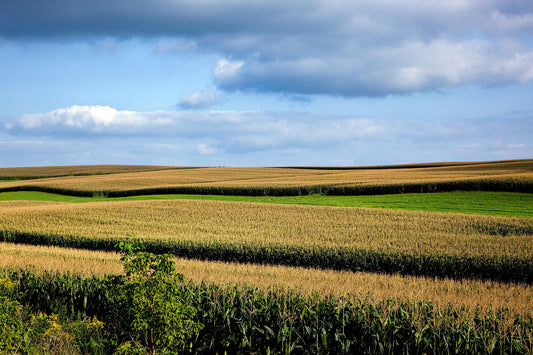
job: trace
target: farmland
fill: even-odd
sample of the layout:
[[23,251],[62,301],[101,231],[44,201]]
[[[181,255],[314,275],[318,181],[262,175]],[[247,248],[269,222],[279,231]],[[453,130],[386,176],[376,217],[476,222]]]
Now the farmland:
[[[55,175],[24,168],[10,174],[0,168],[0,178],[22,180],[0,182],[0,273],[18,284],[25,296],[19,300],[47,313],[96,317],[105,323],[114,301],[105,293],[107,276],[124,274],[115,245],[135,233],[150,253],[173,253],[176,268],[188,280],[180,286],[198,312],[196,319],[204,325],[193,345],[196,352],[283,352],[377,352],[441,352],[509,352],[526,353],[533,350],[533,160],[436,164],[358,168],[199,168],[181,169],[111,166],[104,172],[99,168],[74,171],[71,167],[55,168]],[[63,299],[63,305],[49,302],[53,299]]]
[[[348,296],[354,299],[366,297],[374,302],[378,302],[394,298],[416,301],[429,301],[440,307],[448,305],[478,307],[485,312],[492,308],[504,307],[517,312],[527,312],[533,304],[533,287],[529,285],[513,284],[489,281],[467,280],[459,282],[449,279],[440,279],[370,273],[355,273],[351,272],[269,265],[248,264],[225,262],[203,261],[191,259],[176,258],[176,267],[195,283],[207,282],[219,285],[250,285],[266,290],[276,286],[297,291],[308,296],[316,293],[323,297]],[[0,268],[30,268],[38,273],[53,272],[70,272],[78,274],[103,276],[123,273],[118,253],[46,246],[34,246],[0,242],[1,254]]]
[[[326,169],[268,168],[203,168],[162,170],[147,172],[82,176],[69,176],[43,179],[5,182],[0,185],[0,191],[40,191],[82,196],[101,196],[116,197],[123,196],[170,193],[240,195],[298,195],[314,193],[325,193],[331,195],[343,195],[454,191],[459,190],[525,192],[533,192],[533,164],[531,160],[520,160],[487,163],[466,164],[403,168],[393,167],[389,169]],[[0,170],[0,177],[4,173]]]
[[5,168],[0,168],[0,181],[6,181],[26,179],[33,179],[64,176],[73,176],[96,175],[111,174],[131,172],[153,171],[169,169],[176,169],[175,167],[163,166],[137,165],[81,165],[77,166],[57,166],[35,167]]
[[18,200],[80,203],[87,202],[116,201],[178,199],[213,200],[243,202],[255,202],[262,203],[312,205],[347,207],[360,207],[445,212],[454,212],[476,214],[497,215],[521,217],[533,217],[533,210],[526,207],[533,205],[533,194],[505,192],[475,191],[463,191],[431,193],[377,195],[339,196],[318,195],[282,196],[242,196],[220,195],[182,195],[178,194],[156,195],[144,195],[112,198],[102,197],[89,197],[69,196],[36,191],[0,192],[0,201]]

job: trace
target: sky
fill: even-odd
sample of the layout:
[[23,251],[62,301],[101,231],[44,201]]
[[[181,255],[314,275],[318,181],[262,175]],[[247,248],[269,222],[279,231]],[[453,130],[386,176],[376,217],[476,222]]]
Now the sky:
[[525,0],[193,0],[0,0],[0,167],[102,164],[143,164],[185,166],[356,166],[429,162],[499,160],[533,158],[533,1]]

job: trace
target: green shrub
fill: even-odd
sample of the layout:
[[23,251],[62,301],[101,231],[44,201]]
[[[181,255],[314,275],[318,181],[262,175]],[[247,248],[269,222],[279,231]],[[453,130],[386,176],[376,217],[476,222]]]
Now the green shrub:
[[180,285],[184,280],[183,275],[175,272],[173,256],[169,254],[157,255],[143,251],[145,247],[140,241],[127,241],[117,244],[122,254],[121,260],[123,261],[126,274],[126,281],[118,290],[116,296],[118,327],[122,333],[126,333],[130,341],[123,343],[117,350],[117,354],[144,353],[173,354],[184,351],[192,339],[202,329],[202,325],[192,320],[196,315],[196,309],[182,302],[182,289]]

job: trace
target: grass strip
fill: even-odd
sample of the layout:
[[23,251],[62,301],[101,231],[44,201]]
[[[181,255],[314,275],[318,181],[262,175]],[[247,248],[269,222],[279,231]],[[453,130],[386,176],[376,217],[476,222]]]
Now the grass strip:
[[[388,252],[326,247],[316,248],[278,245],[256,246],[212,242],[208,244],[194,241],[167,241],[148,239],[143,241],[148,251],[157,254],[169,253],[184,258],[217,261],[263,264],[268,264],[338,270],[359,271],[459,279],[476,279],[533,284],[533,259],[525,257],[515,257],[467,256]],[[5,242],[55,246],[80,249],[114,251],[116,244],[125,238],[111,238],[101,239],[63,235],[51,235],[11,231],[1,231],[0,241]]]
[[[179,285],[184,302],[197,309],[197,320],[205,326],[199,335],[191,344],[191,352],[196,353],[262,353],[266,348],[273,353],[419,353],[528,353],[533,347],[533,319],[531,314],[515,314],[503,308],[482,314],[467,307],[435,308],[431,302],[408,302],[395,299],[375,302],[366,298],[352,301],[334,297],[324,298],[313,296],[303,296],[297,292],[266,292],[257,288],[186,283]],[[32,305],[34,309],[45,313],[96,316],[106,324],[112,324],[111,314],[116,307],[112,289],[121,285],[122,279],[115,277],[103,278],[51,273],[38,275],[32,272],[17,270],[2,270],[0,275],[17,282],[20,290],[20,303]]]
[[348,207],[359,207],[393,209],[464,213],[524,217],[533,217],[533,194],[501,192],[484,192],[478,191],[468,192],[462,191],[435,193],[349,196],[308,195],[300,196],[238,196],[216,195],[181,195],[177,194],[163,195],[151,195],[124,197],[111,199],[103,197],[80,197],[47,193],[36,191],[0,192],[0,201],[13,200],[27,200],[78,203],[106,201],[182,199],[213,200],[285,204],[314,205]]

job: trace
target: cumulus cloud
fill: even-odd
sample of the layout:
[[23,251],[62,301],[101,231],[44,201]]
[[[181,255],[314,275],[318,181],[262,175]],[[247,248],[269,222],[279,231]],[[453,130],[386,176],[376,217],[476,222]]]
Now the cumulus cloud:
[[353,57],[327,56],[266,61],[258,59],[251,59],[245,62],[229,63],[224,60],[224,66],[233,70],[220,71],[220,62],[213,71],[216,82],[220,88],[231,91],[238,90],[253,90],[269,92],[286,91],[307,94],[327,94],[347,97],[364,96],[379,96],[391,94],[403,94],[418,91],[436,91],[465,84],[492,85],[529,82],[533,80],[533,50],[521,49],[517,43],[491,43],[485,40],[472,40],[460,42],[438,39],[431,42],[408,42],[385,48],[368,48],[362,47],[354,51]]
[[198,91],[188,95],[182,96],[179,102],[178,106],[183,109],[203,109],[217,104],[222,101],[221,97],[216,92],[210,91]]
[[137,163],[152,163],[186,165],[347,165],[398,163],[403,162],[461,160],[481,160],[500,159],[505,151],[505,158],[529,158],[532,153],[532,112],[516,112],[498,116],[450,122],[425,121],[417,123],[359,117],[288,111],[278,112],[236,111],[157,111],[147,112],[123,111],[104,106],[72,106],[48,112],[0,120],[0,154],[0,166],[13,166],[24,164],[43,165],[45,161],[52,164],[115,162],[126,160]]
[[155,128],[167,125],[170,120],[163,114],[159,115],[154,113],[147,115],[132,111],[119,111],[113,108],[106,106],[82,106],[74,105],[67,108],[61,108],[47,113],[27,114],[10,120],[6,120],[3,124],[5,130],[13,132],[37,132],[41,135],[74,134],[132,134],[137,133],[145,127],[150,126]]
[[158,52],[178,52],[213,53],[221,58],[213,67],[214,83],[222,90],[252,90],[260,92],[279,92],[308,95],[323,94],[346,96],[376,96],[438,90],[464,85],[496,85],[531,82],[533,78],[533,2],[520,0],[472,0],[442,1],[408,0],[404,1],[374,0],[355,1],[329,0],[292,1],[204,0],[200,1],[134,0],[75,2],[64,0],[5,0],[0,3],[0,38],[15,39],[83,39],[99,37],[129,38],[134,37],[175,39],[175,45],[155,46]]
[[[225,151],[238,153],[276,149],[298,148],[305,149],[314,147],[337,146],[350,142],[398,142],[407,140],[425,144],[440,140],[450,141],[483,137],[495,137],[499,135],[528,140],[530,130],[524,128],[532,126],[530,114],[522,113],[509,117],[492,117],[471,121],[457,121],[453,123],[430,122],[420,123],[415,126],[408,123],[370,119],[371,118],[292,112],[224,111],[161,111],[146,112],[122,111],[106,106],[72,106],[45,113],[24,115],[15,118],[0,120],[0,126],[6,134],[28,137],[34,136],[65,137],[72,135],[79,137],[153,137],[154,139],[170,137],[177,139],[198,139],[197,152],[204,154]],[[520,142],[508,142],[516,148],[524,148]]]
[[[77,135],[82,136],[158,136],[163,137],[167,136],[187,138],[212,138],[233,145],[238,145],[245,149],[253,149],[257,146],[268,148],[293,143],[297,145],[309,145],[354,138],[366,139],[386,134],[386,128],[369,119],[295,113],[290,112],[220,111],[160,111],[146,112],[122,111],[106,106],[74,106],[58,109],[50,112],[24,115],[10,119],[5,119],[0,125],[6,133],[20,135],[59,136]],[[212,146],[203,143],[197,146],[200,152],[207,153],[212,152]]]

